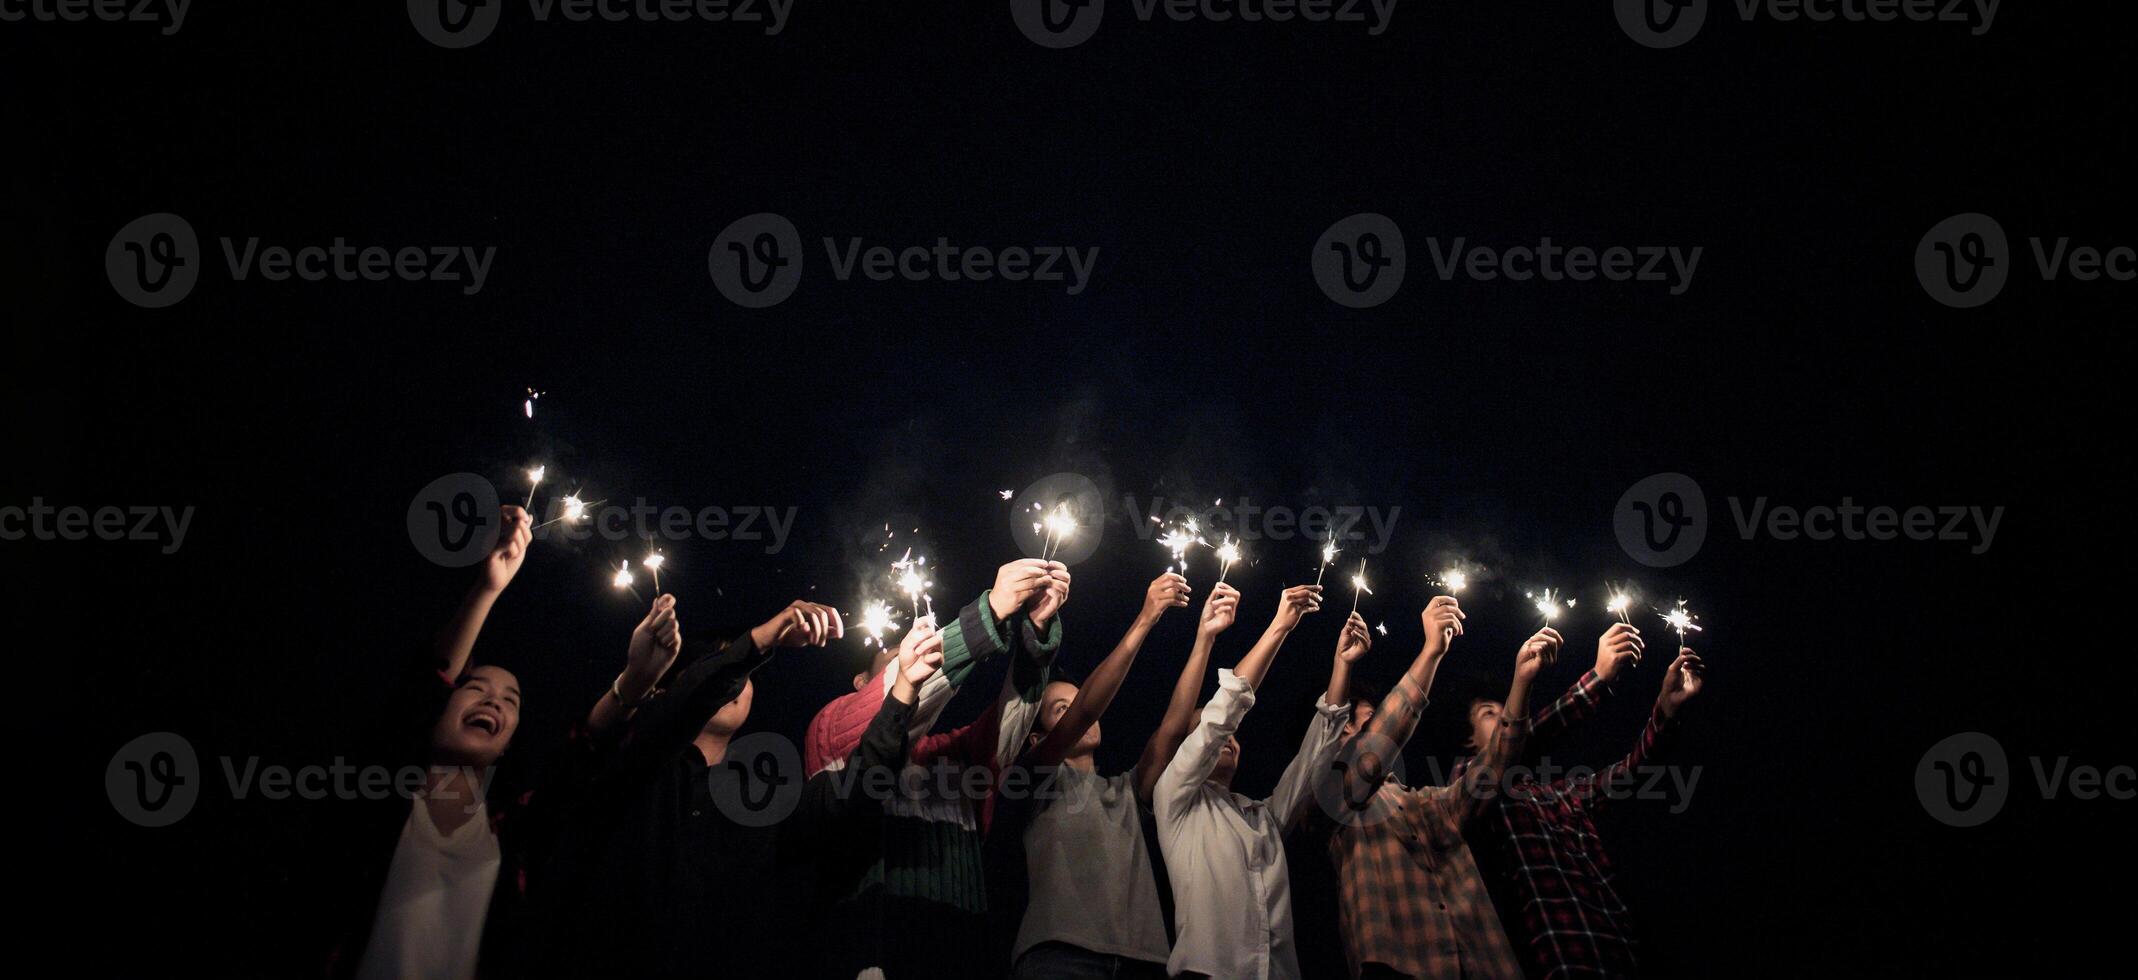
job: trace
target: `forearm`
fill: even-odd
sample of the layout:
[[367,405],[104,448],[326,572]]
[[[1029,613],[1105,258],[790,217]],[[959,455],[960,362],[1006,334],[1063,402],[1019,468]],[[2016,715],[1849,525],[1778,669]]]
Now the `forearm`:
[[1141,615],[1123,636],[1117,645],[1087,678],[1058,728],[1074,730],[1069,739],[1071,744],[1105,712],[1121,687],[1155,621]]
[[1196,702],[1215,641],[1215,635],[1199,631],[1170,698],[1166,712],[1157,728],[1150,737],[1136,767],[1136,787],[1140,797],[1149,800],[1154,782],[1169,763],[1193,725],[1196,709]]
[[1349,700],[1348,690],[1350,685],[1351,663],[1339,657],[1333,660],[1330,676],[1323,700],[1332,705],[1343,705]]
[[1362,743],[1372,751],[1360,751],[1350,787],[1353,803],[1362,803],[1385,777],[1388,764],[1400,753],[1413,733],[1429,700],[1428,696],[1444,652],[1428,648],[1420,653],[1379,706],[1368,725]]
[[465,670],[482,627],[500,593],[478,584],[471,588],[454,616],[438,634],[435,654],[437,658],[436,667],[446,678],[456,678]]
[[1234,673],[1252,687],[1258,688],[1270,665],[1288,637],[1290,631],[1273,623],[1234,669]]

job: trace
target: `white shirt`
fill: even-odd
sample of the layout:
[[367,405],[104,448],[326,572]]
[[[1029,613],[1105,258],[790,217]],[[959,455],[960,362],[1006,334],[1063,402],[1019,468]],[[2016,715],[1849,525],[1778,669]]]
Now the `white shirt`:
[[416,798],[398,841],[370,933],[356,976],[361,980],[404,978],[428,980],[466,980],[475,977],[483,930],[500,866],[500,851],[483,805],[449,836],[441,834],[433,822],[425,799]]
[[1219,689],[1156,783],[1153,796],[1158,838],[1174,891],[1177,937],[1167,968],[1171,974],[1193,971],[1230,980],[1293,979],[1301,976],[1294,941],[1282,832],[1311,797],[1312,779],[1330,768],[1352,705],[1332,707],[1318,697],[1315,719],[1268,800],[1251,800],[1208,781],[1224,745],[1256,700],[1253,689],[1230,670],[1219,670]]
[[1141,808],[1134,790],[1132,771],[1108,778],[1063,764],[1052,768],[1052,789],[1059,796],[1037,800],[1024,836],[1030,895],[1013,950],[1012,962],[1033,946],[1050,941],[1068,943],[1089,951],[1157,963],[1166,962],[1169,952],[1157,887],[1141,825]]

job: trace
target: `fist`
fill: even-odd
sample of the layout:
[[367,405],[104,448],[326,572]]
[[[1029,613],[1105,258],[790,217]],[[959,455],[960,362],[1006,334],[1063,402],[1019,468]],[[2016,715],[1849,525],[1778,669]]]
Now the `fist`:
[[501,524],[496,546],[484,561],[482,585],[491,591],[501,591],[508,585],[523,563],[532,538],[532,523],[528,514],[520,506],[507,504],[501,507]]
[[1458,600],[1452,596],[1438,596],[1431,600],[1421,614],[1421,620],[1428,649],[1443,653],[1451,643],[1453,637],[1462,635],[1464,629],[1463,622],[1467,615],[1460,610]]
[[824,605],[797,599],[771,619],[752,630],[752,637],[761,650],[782,647],[822,646],[834,639],[843,637],[843,619],[837,610]]
[[1167,608],[1188,607],[1192,590],[1185,578],[1176,572],[1168,571],[1153,580],[1147,588],[1142,611],[1146,619],[1156,620]]
[[1206,602],[1199,628],[1199,632],[1205,635],[1215,636],[1231,626],[1235,620],[1240,594],[1233,586],[1221,582],[1215,586],[1210,597]]
[[990,593],[990,605],[998,620],[1006,619],[1032,601],[1041,592],[1047,588],[1052,579],[1049,569],[1053,563],[1034,558],[1015,560],[1000,567]]
[[1692,649],[1686,649],[1679,654],[1667,669],[1659,705],[1665,717],[1673,717],[1685,702],[1697,695],[1704,685],[1704,662]]
[[1595,672],[1606,681],[1613,679],[1622,670],[1629,666],[1637,667],[1646,647],[1637,627],[1620,623],[1612,626],[1598,640]]
[[1272,628],[1289,632],[1297,627],[1304,615],[1319,610],[1322,587],[1318,585],[1301,585],[1286,589],[1280,598],[1280,603]]
[[1372,643],[1371,632],[1363,618],[1355,612],[1349,616],[1340,633],[1336,653],[1337,658],[1347,664],[1355,663],[1369,651]]
[[1528,639],[1518,650],[1516,668],[1517,677],[1526,682],[1534,679],[1544,667],[1554,663],[1563,642],[1561,635],[1547,626]]

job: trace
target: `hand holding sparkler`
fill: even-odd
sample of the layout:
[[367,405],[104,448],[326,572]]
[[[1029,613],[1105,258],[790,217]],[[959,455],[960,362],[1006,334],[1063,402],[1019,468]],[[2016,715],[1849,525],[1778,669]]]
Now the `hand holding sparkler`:
[[1637,667],[1645,650],[1645,643],[1638,629],[1626,623],[1615,623],[1599,639],[1597,646],[1597,656],[1594,671],[1606,682],[1612,681],[1625,666]]
[[501,522],[496,545],[484,561],[482,576],[477,587],[492,594],[501,593],[513,579],[524,562],[532,539],[531,521],[526,510],[507,504],[500,507]]
[[1372,632],[1362,617],[1353,612],[1346,621],[1340,632],[1336,649],[1336,659],[1345,664],[1354,664],[1370,650],[1372,643]]
[[1138,622],[1146,627],[1155,624],[1168,608],[1183,608],[1189,606],[1192,590],[1183,576],[1169,570],[1156,578],[1148,586],[1144,602],[1138,616]]
[[910,642],[915,635],[922,635],[919,641],[902,643],[896,658],[888,668],[896,671],[890,695],[893,700],[909,706],[917,702],[918,690],[939,671],[944,659],[942,635],[929,627],[918,626],[907,635]]
[[843,619],[837,610],[828,606],[797,599],[775,616],[751,630],[750,635],[759,650],[769,650],[781,647],[821,646],[844,635]]
[[1295,630],[1307,613],[1318,611],[1320,607],[1322,587],[1317,585],[1301,585],[1286,589],[1281,595],[1277,612],[1269,628],[1270,633],[1288,633]]
[[1692,650],[1688,648],[1682,650],[1667,669],[1657,708],[1666,720],[1673,720],[1685,703],[1697,695],[1704,686],[1704,661]]
[[1048,562],[1048,579],[1040,591],[1033,597],[1028,615],[1035,629],[1044,630],[1068,599],[1071,583],[1071,577],[1066,565],[1060,562]]
[[1554,663],[1563,644],[1563,638],[1556,630],[1546,627],[1537,632],[1520,647],[1517,654],[1516,673],[1517,682],[1526,685],[1534,680],[1544,667]]
[[1452,639],[1463,633],[1466,614],[1461,610],[1458,600],[1452,596],[1436,596],[1420,614],[1425,637],[1425,643],[1422,655],[1434,657],[1444,656],[1452,644]]
[[1235,622],[1240,594],[1234,587],[1221,582],[1214,586],[1212,594],[1206,601],[1198,626],[1198,632],[1201,636],[1214,637],[1230,627]]
[[651,690],[679,655],[681,647],[680,625],[673,595],[660,595],[654,601],[651,608],[632,632],[627,650],[627,664],[622,676],[614,684],[620,696],[632,701],[640,700]]
[[1025,558],[1001,565],[989,594],[990,608],[998,621],[1005,621],[1047,587],[1051,580],[1050,563],[1037,558]]

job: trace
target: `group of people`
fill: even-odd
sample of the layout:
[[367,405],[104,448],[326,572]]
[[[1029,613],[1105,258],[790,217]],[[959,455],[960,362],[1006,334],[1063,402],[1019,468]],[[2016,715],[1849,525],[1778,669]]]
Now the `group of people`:
[[[1641,972],[1636,935],[1592,814],[1674,737],[1682,707],[1701,690],[1705,666],[1689,649],[1667,664],[1654,709],[1630,753],[1610,766],[1547,781],[1521,764],[1555,734],[1588,716],[1646,652],[1639,629],[1616,623],[1599,638],[1594,666],[1560,697],[1532,711],[1532,686],[1564,645],[1549,626],[1520,644],[1505,699],[1470,702],[1468,751],[1445,785],[1408,786],[1396,773],[1444,659],[1464,631],[1465,613],[1454,596],[1435,597],[1421,614],[1426,641],[1386,697],[1367,701],[1351,676],[1375,637],[1356,612],[1347,619],[1300,746],[1267,797],[1234,792],[1241,725],[1289,636],[1323,601],[1318,584],[1284,589],[1268,627],[1198,707],[1216,644],[1240,614],[1241,592],[1221,581],[1201,604],[1195,638],[1162,719],[1128,772],[1100,773],[1101,721],[1163,614],[1193,605],[1190,583],[1170,571],[1151,582],[1131,627],[1078,685],[1056,665],[1072,578],[1063,563],[1027,558],[1002,565],[991,586],[942,625],[923,617],[814,716],[802,740],[798,793],[770,819],[735,806],[715,778],[752,709],[758,671],[784,649],[825,645],[846,635],[838,610],[801,600],[723,645],[685,644],[675,597],[661,594],[632,633],[620,672],[566,735],[531,791],[500,799],[487,776],[518,731],[521,691],[511,671],[470,661],[483,621],[521,566],[533,538],[528,514],[507,505],[498,542],[463,604],[390,712],[392,761],[427,767],[424,792],[376,802],[348,860],[347,906],[328,963],[332,975],[366,977],[793,976],[851,978],[1301,977],[1325,972],[1300,952],[1291,864],[1316,861],[1330,888],[1304,904],[1334,907],[1334,938],[1351,977],[1623,977]],[[953,696],[992,660],[1007,660],[996,696],[970,723],[936,731]]]

